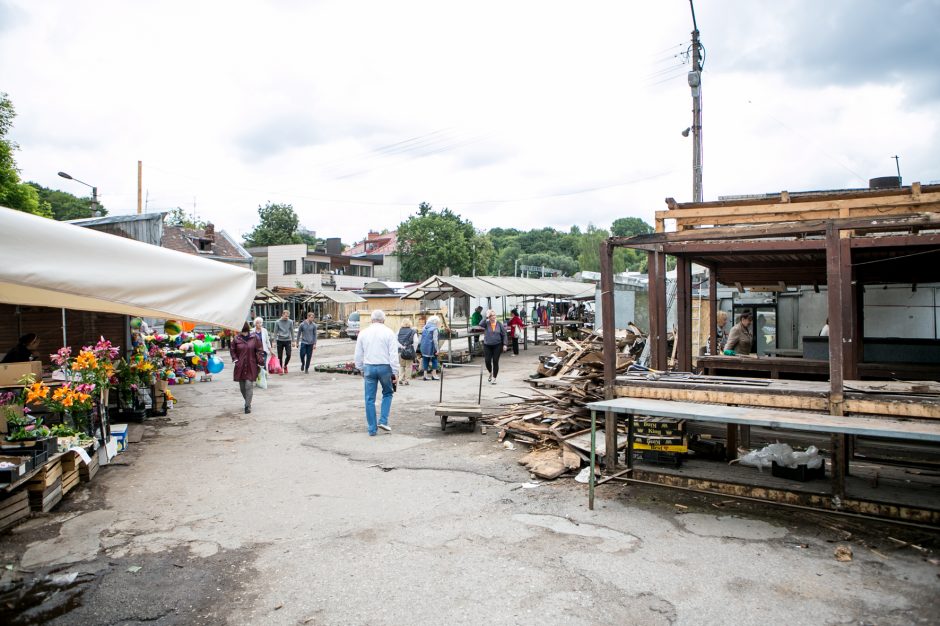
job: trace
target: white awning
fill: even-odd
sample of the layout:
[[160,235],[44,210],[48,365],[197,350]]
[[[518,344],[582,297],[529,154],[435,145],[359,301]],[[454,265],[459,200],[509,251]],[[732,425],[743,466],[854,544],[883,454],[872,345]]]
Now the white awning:
[[304,300],[305,303],[316,302],[324,302],[328,301],[345,304],[352,303],[363,303],[367,300],[352,291],[320,291],[313,294]]
[[0,300],[5,303],[93,311],[198,322],[239,330],[247,318],[256,291],[254,271],[226,264],[6,208],[0,207]]

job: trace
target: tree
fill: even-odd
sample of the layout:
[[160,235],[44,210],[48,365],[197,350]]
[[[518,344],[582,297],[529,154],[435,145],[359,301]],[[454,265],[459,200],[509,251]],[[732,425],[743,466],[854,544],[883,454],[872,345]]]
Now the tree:
[[611,229],[613,236],[622,237],[631,237],[637,235],[654,233],[654,228],[650,225],[641,219],[636,217],[627,217],[614,220]]
[[206,226],[206,222],[200,219],[195,215],[188,215],[182,208],[178,207],[168,213],[165,217],[165,223],[170,226],[180,227],[190,229],[204,229]]
[[60,221],[95,217],[97,211],[102,215],[107,215],[107,210],[99,204],[95,207],[91,198],[81,198],[68,192],[45,187],[35,182],[26,183],[36,190],[41,203],[46,203],[51,209],[53,218]]
[[605,229],[599,229],[590,223],[580,239],[578,261],[581,271],[592,271],[596,272],[600,271],[600,245],[602,241],[608,238],[609,234]]
[[[520,265],[543,267],[547,270],[550,269],[560,270],[564,276],[571,276],[579,271],[579,263],[574,259],[564,255],[542,252],[544,253],[524,254],[519,259]],[[533,272],[529,271],[530,277]]]
[[263,206],[259,206],[258,210],[260,221],[251,232],[245,236],[245,245],[249,247],[304,243],[298,232],[299,220],[291,204],[269,203]]
[[14,151],[19,148],[16,143],[6,138],[16,115],[12,102],[6,93],[0,91],[0,205],[13,209],[47,217],[52,217],[52,210],[48,203],[42,202],[36,189],[30,185],[22,182],[14,158]]
[[401,264],[402,279],[406,281],[419,281],[436,274],[441,274],[448,270],[455,274],[470,275],[475,269],[479,273],[484,273],[491,263],[495,251],[491,241],[474,229],[472,223],[446,208],[437,213],[429,203],[421,202],[417,212],[398,226],[398,252]]

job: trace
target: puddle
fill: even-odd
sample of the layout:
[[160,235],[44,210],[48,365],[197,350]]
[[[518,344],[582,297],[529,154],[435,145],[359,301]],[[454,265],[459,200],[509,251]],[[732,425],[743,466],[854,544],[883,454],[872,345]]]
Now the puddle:
[[516,514],[513,519],[526,525],[541,527],[556,533],[561,534],[601,540],[596,546],[602,551],[610,553],[635,549],[640,542],[637,537],[608,528],[587,523],[576,523],[566,518],[550,515]]
[[763,521],[730,516],[717,516],[702,514],[686,514],[676,518],[677,522],[690,532],[700,536],[729,538],[747,540],[765,540],[781,538],[787,535],[787,529]]

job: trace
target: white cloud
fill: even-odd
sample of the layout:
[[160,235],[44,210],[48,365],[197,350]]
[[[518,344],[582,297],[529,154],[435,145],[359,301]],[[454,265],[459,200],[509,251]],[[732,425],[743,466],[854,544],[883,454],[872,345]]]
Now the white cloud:
[[[17,157],[24,178],[79,193],[85,190],[55,176],[60,169],[98,186],[105,205],[115,214],[136,210],[136,160],[142,159],[150,210],[182,206],[237,234],[254,225],[257,206],[267,201],[291,202],[308,228],[352,242],[371,228],[393,228],[422,201],[453,208],[481,228],[606,225],[621,215],[651,219],[667,196],[690,200],[691,141],[679,134],[690,122],[690,98],[681,61],[691,27],[686,3],[479,2],[461,5],[437,2],[165,2],[147,4],[92,0],[35,2],[20,0],[0,4],[0,15],[15,15],[0,32],[0,74],[19,114],[12,136],[23,146]],[[810,55],[834,53],[805,39],[799,67],[754,62],[772,40],[796,47],[806,36],[804,15],[817,5],[806,0],[781,3],[770,15],[770,36],[757,27],[765,15],[742,2],[711,2],[699,7],[699,25],[708,53],[705,78],[705,199],[727,194],[865,185],[868,177],[893,173],[892,154],[899,154],[906,181],[938,179],[937,102],[929,99],[931,81],[881,65],[864,80],[846,80],[844,64]],[[878,29],[884,13],[856,11],[852,28]],[[884,45],[903,69],[905,48],[889,37],[870,37],[872,45]],[[905,4],[905,20],[933,11],[933,1]],[[827,28],[847,39],[836,21]]]

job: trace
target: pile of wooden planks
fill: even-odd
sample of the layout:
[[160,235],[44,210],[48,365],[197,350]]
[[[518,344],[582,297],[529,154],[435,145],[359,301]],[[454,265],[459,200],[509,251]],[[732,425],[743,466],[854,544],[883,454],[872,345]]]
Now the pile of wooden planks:
[[[588,332],[582,340],[568,339],[556,339],[557,350],[539,364],[538,371],[539,376],[528,380],[532,384],[531,395],[509,394],[522,400],[500,413],[483,419],[499,428],[499,441],[508,437],[532,447],[532,452],[519,460],[538,478],[553,479],[571,470],[577,470],[583,461],[590,461],[584,446],[576,444],[590,428],[590,412],[584,404],[604,398],[602,340],[597,332]],[[624,372],[633,361],[630,351],[636,344],[637,335],[631,333],[618,338],[617,371]]]

